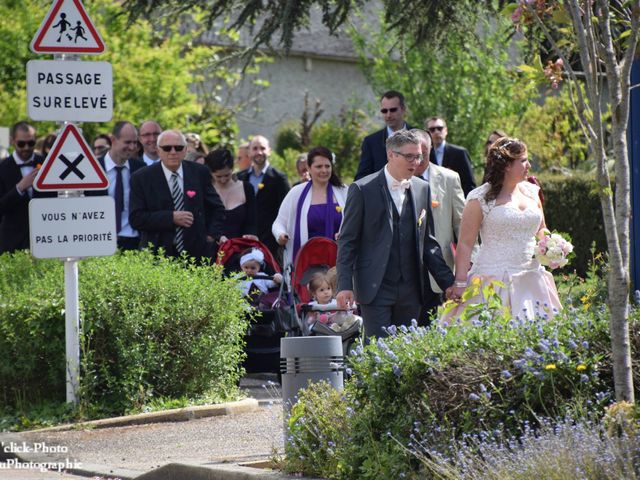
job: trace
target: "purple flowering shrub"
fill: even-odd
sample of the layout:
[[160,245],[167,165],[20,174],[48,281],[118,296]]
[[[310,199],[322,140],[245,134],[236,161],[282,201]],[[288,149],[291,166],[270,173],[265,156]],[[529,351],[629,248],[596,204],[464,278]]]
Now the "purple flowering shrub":
[[[341,467],[329,472],[323,469],[322,477],[341,479],[422,478],[427,465],[416,452],[427,458],[452,458],[461,443],[474,436],[511,438],[520,435],[525,427],[535,432],[545,419],[580,418],[597,418],[613,399],[608,314],[604,308],[577,308],[567,305],[562,313],[552,318],[541,317],[532,321],[487,310],[473,320],[425,329],[414,326],[389,329],[389,336],[365,347],[359,346],[348,360],[350,380],[346,383],[341,402],[332,406],[331,416],[340,418],[341,425],[332,424],[331,429],[340,433],[333,437],[316,422],[317,437],[332,442],[332,463]],[[300,461],[297,417],[291,416],[292,435],[287,444],[287,461],[294,456]],[[639,310],[633,310],[631,322],[633,348],[637,352],[640,345]],[[296,470],[310,474],[321,475],[317,465],[301,461]],[[299,403],[307,402],[307,397],[303,394]],[[320,415],[316,404],[314,415]]]
[[326,478],[335,478],[331,475],[338,472],[342,475],[347,474],[344,470],[345,464],[340,461],[341,456],[336,454],[335,449],[337,445],[344,446],[349,440],[345,427],[348,423],[348,417],[353,414],[353,410],[348,406],[341,393],[334,389],[326,381],[310,385],[302,394],[304,399],[293,406],[287,423],[288,431],[288,437],[285,446],[286,461],[283,469],[290,473],[311,473]]
[[587,479],[607,480],[640,479],[640,439],[638,429],[637,410],[627,418],[634,423],[632,428],[613,434],[607,426],[606,417],[604,422],[595,422],[588,419],[577,420],[566,418],[555,421],[543,418],[535,429],[525,424],[520,434],[509,437],[501,434],[469,436],[456,443],[456,449],[449,457],[422,445],[413,451],[433,477],[454,480],[527,480],[531,479],[560,480]]

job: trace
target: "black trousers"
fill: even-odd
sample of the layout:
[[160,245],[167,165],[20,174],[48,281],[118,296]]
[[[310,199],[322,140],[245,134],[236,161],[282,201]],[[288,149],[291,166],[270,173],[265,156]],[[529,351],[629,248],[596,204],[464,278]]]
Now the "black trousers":
[[364,331],[366,338],[387,336],[383,327],[406,325],[410,325],[412,319],[419,319],[421,308],[418,282],[390,282],[384,279],[373,303],[360,305],[364,324]]
[[122,250],[138,250],[140,242],[140,237],[129,237],[117,236],[117,247]]

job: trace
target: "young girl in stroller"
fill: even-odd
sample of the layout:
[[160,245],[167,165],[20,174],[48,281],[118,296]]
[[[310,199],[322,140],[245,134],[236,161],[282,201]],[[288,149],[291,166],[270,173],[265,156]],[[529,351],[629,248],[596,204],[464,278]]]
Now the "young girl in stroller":
[[249,300],[250,304],[257,306],[264,297],[263,296],[269,293],[269,290],[276,287],[282,283],[283,277],[279,272],[270,277],[261,271],[264,261],[264,253],[259,249],[254,247],[244,251],[240,259],[240,266],[247,278],[243,280],[240,286],[243,293]]
[[331,274],[329,270],[328,272],[317,272],[312,275],[308,285],[308,289],[313,299],[312,301],[308,303],[309,314],[306,319],[307,324],[310,328],[317,322],[328,327],[334,332],[343,332],[348,330],[356,323],[361,324],[361,318],[349,311],[337,311],[337,303],[333,296],[334,292],[331,283]]

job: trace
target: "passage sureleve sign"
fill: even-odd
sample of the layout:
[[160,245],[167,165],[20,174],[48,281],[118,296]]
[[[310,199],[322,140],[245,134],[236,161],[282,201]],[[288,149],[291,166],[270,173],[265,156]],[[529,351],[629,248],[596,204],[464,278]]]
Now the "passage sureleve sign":
[[113,113],[112,65],[108,62],[83,61],[30,60],[27,64],[27,111],[30,118],[37,120],[86,122],[101,122],[111,120]]

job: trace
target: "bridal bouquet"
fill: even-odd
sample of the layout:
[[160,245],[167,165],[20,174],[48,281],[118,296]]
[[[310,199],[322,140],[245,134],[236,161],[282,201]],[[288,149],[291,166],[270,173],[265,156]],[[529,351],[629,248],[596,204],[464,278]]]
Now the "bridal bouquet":
[[558,233],[552,233],[547,231],[543,238],[539,239],[534,250],[534,257],[539,261],[541,265],[547,266],[551,270],[563,267],[568,263],[574,247],[568,239],[564,238],[562,234]]

